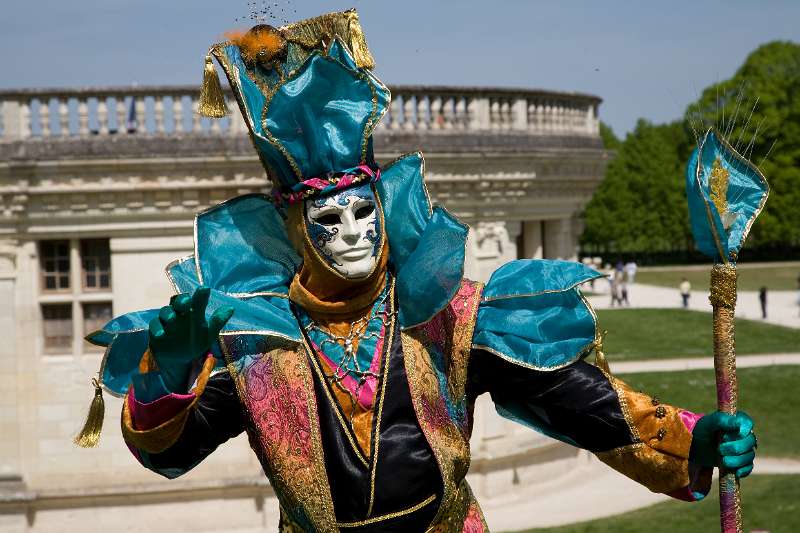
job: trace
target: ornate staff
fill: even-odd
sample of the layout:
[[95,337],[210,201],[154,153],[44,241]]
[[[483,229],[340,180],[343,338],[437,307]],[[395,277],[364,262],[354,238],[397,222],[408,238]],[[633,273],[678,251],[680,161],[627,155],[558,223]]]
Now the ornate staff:
[[[737,292],[736,259],[753,223],[767,200],[769,189],[766,179],[758,168],[734,149],[714,128],[708,130],[689,159],[686,175],[686,183],[690,217],[693,235],[699,250],[714,260],[710,281],[710,300],[713,307],[713,340],[718,410],[732,415],[736,414],[738,391],[736,372],[734,332],[734,314]],[[719,478],[721,527],[723,533],[742,532],[742,520],[739,484],[734,472],[721,469]]]

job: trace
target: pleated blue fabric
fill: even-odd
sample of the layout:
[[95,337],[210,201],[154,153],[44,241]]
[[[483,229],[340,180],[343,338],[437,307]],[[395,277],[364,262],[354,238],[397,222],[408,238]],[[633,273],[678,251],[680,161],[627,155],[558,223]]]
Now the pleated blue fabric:
[[594,313],[580,292],[579,285],[603,275],[595,270],[576,262],[553,260],[519,260],[510,262],[496,270],[486,285],[480,305],[472,345],[486,350],[517,364],[540,370],[550,370],[563,367],[588,354],[595,342],[597,326]]

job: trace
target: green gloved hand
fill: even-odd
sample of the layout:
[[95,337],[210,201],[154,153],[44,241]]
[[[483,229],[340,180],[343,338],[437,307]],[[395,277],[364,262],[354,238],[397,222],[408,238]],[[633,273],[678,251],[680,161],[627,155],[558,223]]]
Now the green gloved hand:
[[200,287],[190,296],[188,292],[171,297],[170,305],[161,308],[159,316],[149,322],[149,343],[151,352],[157,363],[165,386],[169,391],[182,393],[186,391],[188,378],[192,363],[197,358],[208,352],[223,326],[230,318],[234,311],[232,307],[222,307],[214,312],[207,322],[205,312],[210,293],[209,287]]
[[718,411],[709,415],[703,416],[697,423],[692,433],[692,441],[689,459],[692,463],[708,467],[717,467],[734,472],[737,478],[743,478],[750,474],[753,469],[753,463],[757,441],[753,431],[753,421],[745,412],[740,411],[735,415],[731,415]]

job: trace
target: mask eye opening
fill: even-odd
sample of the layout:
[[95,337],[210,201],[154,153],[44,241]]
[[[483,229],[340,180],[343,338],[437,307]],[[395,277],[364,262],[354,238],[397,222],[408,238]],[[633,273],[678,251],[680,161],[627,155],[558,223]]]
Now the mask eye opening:
[[357,209],[354,215],[356,219],[363,219],[369,216],[374,213],[375,209],[375,204],[369,203],[362,206]]
[[327,213],[313,219],[314,222],[325,226],[331,226],[336,225],[341,223],[341,219],[340,215],[333,213]]

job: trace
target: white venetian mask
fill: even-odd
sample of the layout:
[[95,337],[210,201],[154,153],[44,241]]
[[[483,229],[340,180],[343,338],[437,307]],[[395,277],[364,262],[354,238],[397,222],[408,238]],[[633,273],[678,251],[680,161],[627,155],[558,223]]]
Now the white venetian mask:
[[323,260],[342,276],[348,279],[357,279],[366,277],[371,274],[378,260],[382,242],[382,230],[376,198],[369,184],[365,184],[327,197],[310,199],[305,202],[305,221],[307,234],[312,244]]

